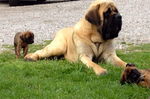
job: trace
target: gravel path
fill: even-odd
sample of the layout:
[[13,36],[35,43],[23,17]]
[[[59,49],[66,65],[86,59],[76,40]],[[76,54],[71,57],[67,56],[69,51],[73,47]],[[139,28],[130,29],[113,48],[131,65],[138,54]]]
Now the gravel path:
[[[44,41],[45,40],[53,39],[54,36],[56,32],[60,29],[64,27],[73,26],[83,15],[90,4],[92,0],[81,0],[79,1],[66,2],[56,3],[50,3],[37,5],[23,6],[14,7],[10,7],[6,4],[0,4],[0,34],[0,45],[7,44],[13,44],[13,40],[15,33],[21,31],[30,30],[34,32],[35,36],[35,43],[40,43]],[[137,44],[142,43],[150,43],[150,8],[149,3],[150,5],[150,0],[115,0],[116,3],[119,10],[123,17],[123,27],[118,39],[117,37],[117,42],[124,42]],[[119,48],[123,46],[117,46]]]

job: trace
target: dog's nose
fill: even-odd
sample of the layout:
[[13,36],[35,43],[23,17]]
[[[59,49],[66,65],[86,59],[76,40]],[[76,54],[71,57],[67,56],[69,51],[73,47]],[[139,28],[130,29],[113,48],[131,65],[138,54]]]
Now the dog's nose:
[[116,14],[115,17],[116,19],[120,19],[121,21],[122,17],[120,14]]

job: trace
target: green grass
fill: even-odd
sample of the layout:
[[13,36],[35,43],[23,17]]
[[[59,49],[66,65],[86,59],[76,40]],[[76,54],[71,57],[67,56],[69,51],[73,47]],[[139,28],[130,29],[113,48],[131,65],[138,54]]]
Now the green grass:
[[[108,64],[100,64],[108,70],[108,74],[101,76],[96,76],[92,70],[85,68],[87,67],[80,63],[70,63],[65,60],[43,60],[36,62],[29,62],[25,61],[21,58],[22,59],[15,59],[15,54],[10,51],[6,51],[0,54],[0,99],[146,99],[150,98],[150,89],[145,88],[134,85],[125,85],[121,86],[119,82],[122,69]],[[118,50],[117,52],[119,57],[128,62],[136,64],[138,68],[150,68],[150,44],[146,44],[148,45],[143,45],[129,48],[125,50]],[[39,49],[49,43],[47,42],[41,45],[34,45],[30,46],[30,52],[34,52],[35,50]],[[12,47],[6,47],[12,49]]]

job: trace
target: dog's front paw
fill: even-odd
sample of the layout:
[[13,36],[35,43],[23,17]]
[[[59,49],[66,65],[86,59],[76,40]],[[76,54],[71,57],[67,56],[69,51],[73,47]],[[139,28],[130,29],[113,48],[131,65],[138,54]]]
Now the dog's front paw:
[[94,68],[94,70],[95,74],[99,76],[100,75],[102,75],[107,74],[107,70],[99,67],[98,67]]
[[24,57],[24,60],[29,61],[37,61],[38,59],[38,57],[37,57],[32,53],[28,54]]

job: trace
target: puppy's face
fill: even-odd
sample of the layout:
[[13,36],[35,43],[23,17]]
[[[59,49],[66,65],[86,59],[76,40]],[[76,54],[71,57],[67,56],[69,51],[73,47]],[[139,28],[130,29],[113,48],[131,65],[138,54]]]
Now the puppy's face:
[[138,83],[140,79],[141,74],[135,66],[136,65],[128,65],[127,63],[127,66],[124,71],[122,75],[120,83],[123,84],[125,84],[125,82],[130,83],[128,84],[133,83]]
[[30,44],[34,43],[34,34],[32,32],[28,31],[26,32],[25,32],[21,35],[21,39],[28,44]]
[[113,2],[101,2],[103,3],[98,3],[95,5],[91,7],[91,8],[86,15],[85,18],[87,20],[92,24],[96,25],[98,28],[98,32],[100,32],[104,40],[107,40],[112,39],[118,37],[118,34],[121,29],[122,25],[122,17],[115,6]]

